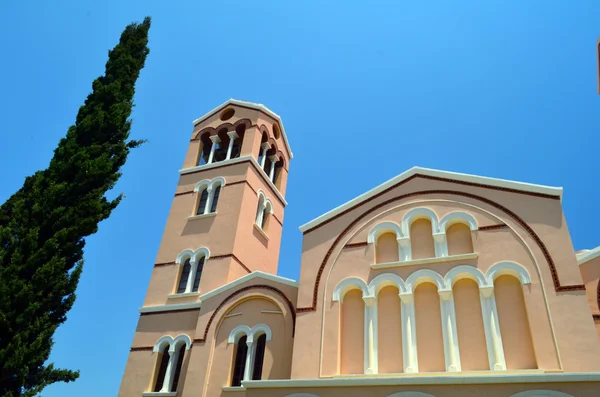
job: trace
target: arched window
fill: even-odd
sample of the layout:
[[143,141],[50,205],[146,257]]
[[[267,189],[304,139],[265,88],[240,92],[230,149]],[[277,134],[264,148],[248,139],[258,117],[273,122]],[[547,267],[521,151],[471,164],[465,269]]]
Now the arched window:
[[284,160],[282,155],[280,155],[279,160],[276,162],[274,170],[274,175],[272,179],[273,182],[278,190],[281,190],[282,180],[283,178]]
[[191,269],[190,259],[187,259],[182,269],[179,283],[177,291],[177,293],[183,293],[185,292],[188,281],[190,275]]
[[272,204],[270,200],[265,197],[263,192],[259,190],[259,199],[257,209],[256,219],[255,222],[258,227],[265,232],[267,232],[270,221],[270,219],[272,212]]
[[155,384],[153,390],[155,392],[160,392],[163,387],[164,382],[170,357],[169,351],[170,345],[165,343],[164,346],[160,351],[160,359],[158,362],[158,369]]
[[187,250],[181,253],[178,257],[176,263],[181,264],[183,261],[183,265],[177,287],[177,293],[187,293],[198,292],[204,264],[209,255],[208,249],[202,248],[192,252],[191,250]]
[[267,337],[266,334],[262,334],[258,339],[256,343],[254,363],[253,369],[252,380],[261,380],[263,367],[264,357],[266,345],[266,341]]
[[200,146],[198,158],[197,165],[203,165],[208,164],[208,162],[212,147],[212,142],[210,138],[210,134],[207,132],[200,137]]
[[205,188],[201,193],[197,210],[196,215],[199,215],[207,213],[207,206],[209,195],[208,188]]
[[170,391],[173,392],[177,391],[178,384],[181,373],[186,347],[185,343],[181,343],[179,347],[176,350],[176,364],[175,368],[174,373],[173,383]]
[[215,214],[217,206],[221,188],[221,185],[217,185],[214,189],[213,196],[211,201],[211,205],[210,212]]
[[241,382],[244,377],[244,372],[247,353],[247,336],[245,335],[238,340],[235,351],[235,357],[233,369],[233,373],[231,383],[231,387],[237,387],[241,386]]
[[164,336],[158,341],[153,350],[156,353],[158,353],[154,383],[151,388],[154,392],[167,393],[171,393],[176,391],[178,385],[186,350],[191,346],[191,339],[186,335],[180,335],[175,338],[168,336]]

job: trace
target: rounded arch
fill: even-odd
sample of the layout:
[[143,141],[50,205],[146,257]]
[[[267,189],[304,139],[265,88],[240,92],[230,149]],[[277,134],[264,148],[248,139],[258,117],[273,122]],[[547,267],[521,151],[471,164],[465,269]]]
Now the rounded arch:
[[406,283],[409,290],[413,292],[419,284],[426,282],[430,282],[435,284],[438,288],[438,292],[449,289],[441,275],[435,271],[428,269],[421,269],[414,272],[407,278]]
[[267,213],[272,214],[273,212],[273,207],[272,203],[270,199],[266,199],[265,202],[265,211],[266,209]]
[[255,338],[260,336],[264,334],[266,336],[266,340],[269,341],[272,339],[272,332],[269,326],[265,324],[258,324],[251,328],[250,333],[248,336],[248,340],[249,342],[253,342]]
[[225,178],[221,177],[217,177],[211,180],[211,187],[215,188],[213,187],[219,186],[223,187],[226,185],[226,181]]
[[393,286],[397,287],[400,293],[410,293],[410,291],[403,279],[399,276],[395,274],[391,273],[383,273],[372,279],[368,286],[370,295],[374,296],[378,296],[379,292],[384,288],[388,286]]
[[[282,291],[277,288],[270,285],[262,284],[258,284],[256,285],[250,285],[233,292],[221,301],[218,307],[214,310],[209,319],[204,330],[202,337],[198,339],[194,339],[194,342],[203,343],[207,341],[209,331],[213,322],[223,307],[229,303],[232,299],[241,294],[254,289],[262,289],[270,291],[278,295],[283,301],[280,305],[274,298],[267,295],[251,295],[245,298],[240,299],[229,306],[225,313],[237,306],[241,302],[251,298],[259,298],[272,300],[277,306],[281,305],[283,308],[283,303],[287,304],[288,312],[292,319],[292,336],[295,332],[296,312],[294,304],[291,301]],[[221,316],[221,320],[217,322],[220,323],[225,316]],[[218,330],[218,325],[214,328]],[[286,317],[286,322],[287,320],[287,314]]]
[[170,351],[174,352],[181,344],[185,344],[186,348],[186,350],[189,350],[191,346],[191,340],[189,336],[185,334],[181,334],[179,335],[173,339],[173,341],[171,345]]
[[480,288],[485,287],[489,285],[485,276],[478,268],[471,266],[465,265],[461,265],[451,269],[444,277],[444,284],[450,288],[458,281],[465,278],[473,280],[477,283]]
[[370,296],[369,292],[369,288],[365,282],[362,279],[354,277],[343,279],[338,285],[337,285],[333,293],[332,301],[338,301],[343,304],[343,299],[347,292],[356,289],[361,290],[363,294],[363,297]]
[[208,248],[203,247],[194,251],[192,256],[191,259],[192,261],[197,262],[200,258],[204,257],[207,261],[210,257],[210,252]]
[[191,249],[187,249],[178,254],[178,255],[175,262],[177,264],[181,264],[185,263],[185,261],[189,259],[191,260],[192,259],[194,255],[194,251],[190,250]]
[[375,243],[380,236],[385,233],[394,233],[397,239],[404,236],[401,226],[394,222],[390,221],[385,221],[379,223],[372,227],[369,232],[367,242],[370,243]]
[[232,330],[228,338],[228,344],[232,344],[237,343],[237,342],[243,335],[247,336],[251,335],[252,331],[250,327],[246,325],[239,325]]
[[493,285],[495,279],[503,275],[510,275],[520,280],[521,284],[526,285],[531,283],[531,278],[528,271],[521,265],[517,263],[508,261],[504,261],[502,262],[498,262],[492,265],[486,272],[486,278],[489,284]]
[[529,390],[514,394],[510,397],[575,397],[569,394],[557,391],[549,390]]
[[262,200],[266,200],[266,195],[262,189],[259,189],[257,193],[258,199],[259,197],[259,203],[262,198]]
[[462,211],[456,211],[445,215],[440,221],[439,228],[440,231],[444,232],[451,226],[457,223],[461,223],[467,225],[471,231],[478,230],[478,224],[475,218],[470,214],[466,212]]
[[410,237],[410,227],[413,222],[420,219],[426,219],[430,220],[432,227],[432,234],[436,234],[439,230],[438,221],[438,216],[434,211],[429,208],[423,207],[418,207],[420,208],[415,208],[407,212],[404,216],[402,222],[402,228],[404,235]]
[[194,188],[194,192],[200,192],[207,188],[211,185],[211,181],[206,179],[204,180],[202,180],[196,184]]
[[386,397],[436,397],[432,395],[427,393],[412,391],[406,391],[404,392],[400,392],[391,394]]
[[158,339],[153,348],[153,352],[157,353],[161,351],[167,344],[169,347],[170,348],[173,343],[173,338],[169,335],[165,335]]

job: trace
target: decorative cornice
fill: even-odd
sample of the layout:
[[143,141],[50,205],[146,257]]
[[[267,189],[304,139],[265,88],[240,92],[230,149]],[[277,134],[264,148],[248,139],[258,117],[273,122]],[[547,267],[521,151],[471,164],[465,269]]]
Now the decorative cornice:
[[194,339],[192,343],[205,343],[207,339],[208,333],[211,325],[219,311],[231,300],[236,296],[248,291],[256,289],[263,289],[268,290],[274,292],[280,296],[286,303],[289,309],[292,316],[292,320],[293,322],[292,327],[293,333],[295,333],[296,313],[295,308],[293,304],[290,300],[282,291],[275,287],[268,285],[264,285],[260,284],[256,285],[247,286],[236,291],[232,293],[224,299],[214,311],[211,316],[207,324],[203,334],[202,338]]
[[[339,234],[328,250],[318,270],[313,290],[313,297],[312,306],[299,308],[298,307],[297,312],[306,312],[315,311],[317,306],[319,286],[324,269],[335,248],[350,229],[357,225],[364,217],[391,203],[408,198],[433,194],[446,194],[462,196],[483,202],[504,212],[528,232],[528,233],[534,240],[542,252],[549,266],[553,280],[555,290],[559,292],[564,291],[570,291],[585,290],[585,286],[580,284],[574,285],[561,285],[558,276],[556,266],[547,248],[540,238],[530,226],[521,218],[517,214],[500,204],[487,198],[473,194],[460,191],[446,190],[427,190],[409,193],[392,198],[378,204],[359,215]],[[364,204],[372,200],[378,196],[374,196],[362,202],[360,205]],[[335,216],[340,216],[344,213],[342,213]],[[400,183],[406,183],[406,180]],[[327,221],[331,221],[333,218]]]
[[174,265],[177,263],[174,261],[170,262],[156,263],[155,262],[154,267],[168,266],[170,265]]
[[177,304],[173,304],[154,306],[149,306],[138,309],[141,316],[150,315],[160,314],[175,313],[180,313],[200,310],[201,304],[200,300],[193,302]]

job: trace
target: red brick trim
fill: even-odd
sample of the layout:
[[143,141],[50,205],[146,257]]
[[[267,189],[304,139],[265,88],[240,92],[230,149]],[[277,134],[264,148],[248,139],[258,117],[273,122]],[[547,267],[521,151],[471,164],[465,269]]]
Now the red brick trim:
[[344,248],[358,248],[368,246],[368,242],[358,242],[356,243],[350,243],[345,245]]
[[293,324],[292,332],[295,332],[296,312],[293,304],[282,291],[275,287],[268,285],[252,285],[240,289],[234,292],[224,299],[221,303],[215,310],[211,316],[208,322],[206,327],[202,338],[196,339],[193,340],[193,343],[205,343],[207,338],[210,327],[216,316],[220,310],[222,308],[231,300],[236,296],[250,290],[257,289],[265,289],[276,293],[283,298],[287,305],[289,309],[292,316]]
[[494,224],[496,225],[492,225],[482,226],[477,229],[480,231],[484,231],[495,230],[499,229],[508,228],[508,225],[504,224]]
[[244,265],[242,261],[233,254],[226,254],[224,255],[217,255],[210,258],[211,259],[222,259],[231,257],[232,258],[243,268],[249,273],[253,272],[245,265]]
[[[502,205],[484,197],[469,193],[450,190],[425,190],[401,195],[387,200],[373,207],[360,215],[343,230],[332,244],[326,254],[319,268],[313,290],[313,299],[312,306],[308,307],[298,308],[296,312],[308,312],[316,310],[320,280],[325,267],[334,249],[348,232],[353,227],[366,216],[382,207],[394,202],[408,198],[425,195],[436,194],[448,194],[461,196],[481,201],[498,209],[504,212],[525,229],[534,240],[542,252],[549,265],[554,285],[556,291],[570,291],[585,290],[585,285],[561,285],[558,276],[555,264],[547,248],[540,238],[528,224],[515,213]],[[411,177],[401,183],[408,181]],[[498,188],[499,191],[505,188]],[[336,216],[341,216],[341,213]]]
[[177,313],[182,313],[194,311],[199,311],[201,307],[195,308],[186,309],[178,310],[170,310],[168,309],[168,305],[165,306],[166,309],[162,311],[141,313],[140,316],[156,315],[160,314]]
[[153,346],[143,346],[139,347],[132,347],[130,348],[130,352],[141,351],[151,351],[153,350]]
[[155,262],[154,267],[166,266],[170,265],[174,265],[177,263],[173,261],[174,262],[170,262],[156,263]]

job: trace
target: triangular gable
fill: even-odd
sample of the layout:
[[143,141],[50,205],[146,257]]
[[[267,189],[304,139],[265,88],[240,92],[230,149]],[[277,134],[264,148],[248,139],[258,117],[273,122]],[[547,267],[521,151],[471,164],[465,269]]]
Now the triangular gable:
[[300,231],[304,233],[316,227],[343,212],[363,202],[393,186],[399,183],[417,175],[433,177],[463,182],[524,192],[557,197],[562,198],[562,188],[539,185],[467,174],[444,171],[419,167],[414,167],[359,196],[345,203],[301,226]]
[[204,301],[212,297],[220,294],[224,292],[235,288],[247,282],[256,278],[259,278],[282,284],[298,288],[298,282],[294,280],[282,277],[259,271],[255,271],[242,277],[204,294],[199,297],[199,301]]

